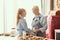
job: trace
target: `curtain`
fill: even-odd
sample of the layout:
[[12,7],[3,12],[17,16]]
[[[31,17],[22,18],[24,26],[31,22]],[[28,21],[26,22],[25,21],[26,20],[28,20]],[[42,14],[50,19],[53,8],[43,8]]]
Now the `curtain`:
[[5,0],[5,33],[10,33],[11,31],[11,29],[16,27],[16,21],[15,23],[16,17],[16,8],[17,10],[16,6],[17,6],[15,2],[17,1],[15,0]]
[[4,33],[4,19],[3,15],[4,17],[4,12],[2,11],[4,11],[3,7],[4,9],[3,4],[3,0],[0,0],[0,33]]
[[50,0],[41,0],[41,6],[42,14],[45,16],[49,14],[50,8]]

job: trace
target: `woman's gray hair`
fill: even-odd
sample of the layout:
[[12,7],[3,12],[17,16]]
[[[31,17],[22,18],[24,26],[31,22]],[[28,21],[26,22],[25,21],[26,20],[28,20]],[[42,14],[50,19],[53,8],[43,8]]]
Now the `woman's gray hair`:
[[32,10],[33,9],[38,9],[39,11],[39,7],[37,6],[33,6]]

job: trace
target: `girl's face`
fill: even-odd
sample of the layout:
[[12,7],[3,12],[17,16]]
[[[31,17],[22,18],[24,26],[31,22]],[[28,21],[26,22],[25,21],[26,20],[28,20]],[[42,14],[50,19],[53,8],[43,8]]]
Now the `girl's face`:
[[24,10],[21,15],[23,16],[21,17],[25,17],[26,15],[26,11]]
[[22,19],[23,18],[26,16],[26,11],[24,9],[21,14],[19,15]]

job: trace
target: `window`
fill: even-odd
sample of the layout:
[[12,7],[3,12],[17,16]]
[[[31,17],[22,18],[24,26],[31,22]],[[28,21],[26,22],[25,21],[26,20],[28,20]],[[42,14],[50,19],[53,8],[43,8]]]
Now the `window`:
[[11,32],[11,28],[16,27],[16,16],[18,8],[22,8],[26,9],[27,14],[26,17],[25,17],[29,28],[32,28],[31,25],[32,20],[34,16],[33,12],[32,11],[32,7],[36,5],[39,6],[40,12],[41,13],[44,15],[49,13],[50,9],[50,0],[26,0],[28,1],[24,0],[0,0],[0,19],[1,17],[0,22],[0,29],[1,29],[0,33],[1,33],[5,32],[6,34],[6,32],[9,33]]

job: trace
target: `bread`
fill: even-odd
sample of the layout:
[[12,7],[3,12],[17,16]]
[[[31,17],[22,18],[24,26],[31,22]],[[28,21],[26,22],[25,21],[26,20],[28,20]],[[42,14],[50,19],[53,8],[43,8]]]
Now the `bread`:
[[3,34],[6,36],[10,36],[10,34],[8,33]]
[[[31,40],[44,40],[44,38],[43,37],[39,37],[31,35],[27,35],[26,38],[26,39]],[[22,40],[24,40],[22,35],[21,37],[20,35],[19,39]]]

